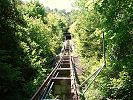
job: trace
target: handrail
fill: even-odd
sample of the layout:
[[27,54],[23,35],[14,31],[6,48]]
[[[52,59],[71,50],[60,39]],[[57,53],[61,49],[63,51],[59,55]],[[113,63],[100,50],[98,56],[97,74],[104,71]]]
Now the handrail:
[[99,67],[94,73],[90,76],[83,82],[82,83],[80,86],[81,88],[87,81],[88,80],[97,73],[100,69]]
[[82,95],[84,95],[86,93],[90,86],[99,74],[102,70],[105,65],[105,63],[103,63],[102,67],[99,69],[95,76],[92,80],[84,91]]
[[[91,81],[85,90],[82,95],[84,95],[86,92],[87,91],[93,82],[105,66],[106,67],[106,51],[105,51],[104,31],[102,35],[103,57],[104,58],[104,61],[102,67],[99,68],[99,69],[94,72],[91,76],[86,79],[80,86],[81,86],[89,79],[93,76],[95,77]],[[95,74],[96,74],[96,75]],[[94,75],[95,75],[95,76]]]

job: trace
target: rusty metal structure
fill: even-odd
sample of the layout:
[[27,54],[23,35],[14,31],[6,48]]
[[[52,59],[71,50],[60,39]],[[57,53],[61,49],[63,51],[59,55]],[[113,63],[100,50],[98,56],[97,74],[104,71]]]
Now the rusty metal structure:
[[70,33],[69,33],[65,35],[65,39],[63,48],[62,49],[60,54],[60,58],[59,60],[56,64],[53,70],[49,75],[47,78],[39,88],[32,98],[30,99],[33,100],[48,100],[52,99],[57,100],[79,100],[78,88],[77,86],[75,74],[76,72],[74,65],[75,64],[74,59],[72,54],[73,50],[73,45],[71,41],[71,37]]
[[[102,37],[103,55],[104,60],[101,66],[84,80],[81,84],[82,85],[77,86],[77,82],[76,80],[78,79],[76,71],[78,70],[82,72],[82,70],[77,67],[76,66],[73,54],[73,44],[71,40],[71,35],[68,31],[67,33],[66,31],[64,39],[65,37],[64,45],[61,51],[60,55],[59,60],[56,64],[53,70],[49,75],[47,78],[40,87],[31,99],[32,100],[80,100],[81,96],[82,98],[82,100],[89,100],[85,97],[85,93],[89,90],[90,87],[97,77],[106,66],[106,57],[104,37],[104,33],[101,35],[103,35]],[[87,81],[90,80],[90,82]],[[80,92],[80,97],[79,95]],[[79,82],[78,84],[80,84]],[[84,87],[84,91],[83,89]],[[79,94],[78,92],[79,90]]]

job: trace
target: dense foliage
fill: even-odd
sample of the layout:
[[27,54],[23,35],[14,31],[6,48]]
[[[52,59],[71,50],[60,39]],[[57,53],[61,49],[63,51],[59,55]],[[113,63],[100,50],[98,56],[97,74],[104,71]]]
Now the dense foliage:
[[[62,45],[63,37],[63,33],[64,29],[70,25],[69,31],[73,34],[73,41],[75,42],[77,55],[79,55],[81,62],[81,67],[86,73],[78,77],[82,83],[83,79],[84,80],[102,65],[103,61],[102,44],[102,33],[106,34],[105,35],[106,63],[107,61],[106,66],[94,82],[94,83],[85,94],[86,100],[101,100],[112,99],[133,100],[133,44],[133,7],[133,0],[76,0],[75,7],[76,5],[76,9],[71,12],[67,13],[63,10],[59,12],[57,9],[51,10],[48,8],[44,8],[44,6],[37,2],[24,3],[18,0],[0,0],[0,99],[5,100],[29,100],[35,92],[42,82],[47,76],[52,69],[53,61],[55,60],[55,56],[59,53]],[[90,80],[85,84],[86,87]]]
[[66,26],[66,19],[62,14],[53,12],[46,12],[44,7],[38,2],[34,2],[25,4],[20,1],[14,0],[0,0],[0,31],[1,29],[0,36],[0,99],[7,100],[29,100],[32,96],[38,87],[42,83],[43,79],[47,77],[47,74],[51,71],[54,58],[59,52],[62,45],[63,37],[63,30]]
[[[133,1],[131,0],[85,0],[77,0],[76,3],[79,9],[74,11],[73,12],[73,23],[70,30],[73,33],[74,37],[74,41],[75,41],[77,45],[78,51],[77,51],[80,55],[83,61],[81,62],[87,62],[83,65],[87,69],[86,74],[87,76],[91,73],[99,66],[102,61],[102,34],[104,31],[105,35],[105,39],[106,55],[107,65],[104,69],[103,71],[98,78],[90,88],[86,94],[86,100],[88,96],[89,97],[88,99],[92,100],[105,99],[110,98],[108,99],[113,99],[132,100],[133,96],[133,78],[132,80],[133,72],[133,45],[132,47],[133,39],[133,33],[132,35],[133,29]],[[85,77],[81,77],[84,79],[87,77],[85,75]]]

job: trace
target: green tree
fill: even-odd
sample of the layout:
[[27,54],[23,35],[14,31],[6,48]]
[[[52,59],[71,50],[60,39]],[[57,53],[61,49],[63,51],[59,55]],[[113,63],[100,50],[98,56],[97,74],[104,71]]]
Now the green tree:
[[[59,51],[61,47],[63,38],[63,29],[66,24],[66,18],[58,14],[52,18],[57,18],[52,20],[49,18],[52,16],[47,16],[47,14],[45,11],[44,7],[38,2],[27,3],[25,4],[20,1],[14,0],[1,0],[0,3],[0,27],[1,31],[0,36],[0,97],[1,99],[10,100],[29,100],[35,92],[42,82],[47,76],[47,75],[52,69],[52,65],[54,57],[54,56],[61,51]],[[58,21],[57,16],[60,18]],[[56,44],[58,45],[53,45]]]
[[[98,83],[99,88],[97,88],[100,92],[100,94],[99,94],[93,98],[93,94],[89,96],[89,99],[96,99],[96,97],[102,96],[101,99],[107,99],[105,98],[116,99],[131,100],[133,95],[132,86],[133,81],[132,76],[132,68],[133,64],[132,61],[133,55],[132,57],[133,52],[132,41],[133,41],[132,30],[133,7],[132,8],[133,3],[132,0],[126,0],[128,1],[120,0],[98,0],[92,1],[76,0],[76,4],[78,7],[78,9],[74,11],[72,16],[73,22],[73,23],[70,30],[74,35],[75,40],[78,49],[77,50],[78,53],[81,57],[85,63],[84,65],[87,66],[92,66],[92,67],[87,68],[86,73],[89,74],[94,70],[95,70],[97,65],[99,65],[102,60],[102,49],[100,45],[102,43],[101,38],[101,33],[104,32],[105,34],[105,40],[106,54],[107,66],[103,71],[97,81]],[[93,89],[95,88],[91,88],[91,89],[94,93]]]

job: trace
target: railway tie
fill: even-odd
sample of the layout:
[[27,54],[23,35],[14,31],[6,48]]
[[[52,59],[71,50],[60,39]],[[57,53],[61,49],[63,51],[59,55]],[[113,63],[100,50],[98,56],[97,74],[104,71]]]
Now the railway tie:
[[74,69],[74,64],[75,64],[73,59],[72,50],[73,52],[72,47],[73,46],[71,40],[69,39],[67,40],[66,40],[62,51],[60,57],[60,58],[52,72],[50,74],[40,87],[31,99],[32,100],[51,100],[49,99],[54,100],[52,99],[57,100],[57,99],[60,100],[79,100],[79,96],[77,91],[78,89],[76,82],[76,80],[75,73],[76,73]]

